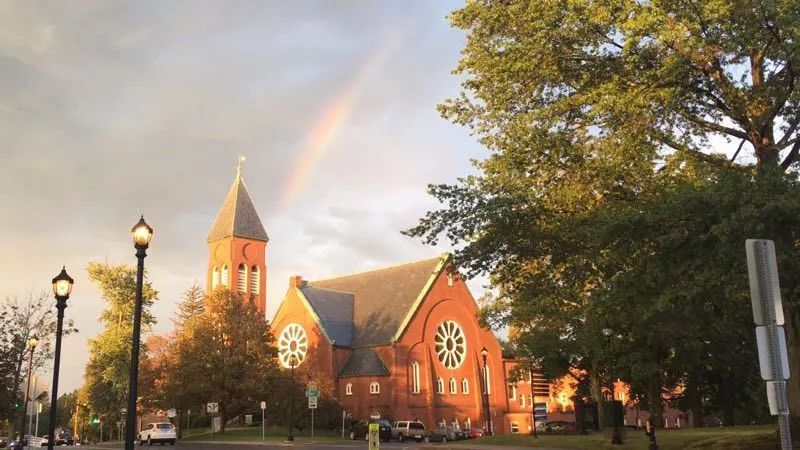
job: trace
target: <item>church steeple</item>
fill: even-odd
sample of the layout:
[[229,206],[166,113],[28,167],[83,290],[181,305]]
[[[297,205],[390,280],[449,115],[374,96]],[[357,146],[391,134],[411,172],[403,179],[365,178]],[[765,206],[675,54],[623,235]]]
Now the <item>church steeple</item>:
[[209,258],[207,285],[209,291],[219,288],[226,288],[237,292],[254,302],[261,312],[265,312],[266,286],[266,245],[269,239],[248,192],[241,174],[241,167],[244,157],[240,156],[235,179],[208,234]]

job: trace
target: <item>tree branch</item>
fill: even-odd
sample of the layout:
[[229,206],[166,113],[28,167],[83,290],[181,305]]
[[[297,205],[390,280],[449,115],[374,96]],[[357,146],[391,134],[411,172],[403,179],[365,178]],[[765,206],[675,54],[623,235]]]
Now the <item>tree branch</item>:
[[786,171],[790,165],[797,159],[798,153],[800,150],[800,140],[796,140],[790,151],[784,159],[781,164],[781,168]]

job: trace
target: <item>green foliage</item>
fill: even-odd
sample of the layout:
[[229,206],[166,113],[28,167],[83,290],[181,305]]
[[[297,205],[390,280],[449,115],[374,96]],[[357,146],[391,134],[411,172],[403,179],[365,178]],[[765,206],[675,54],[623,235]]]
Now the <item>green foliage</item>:
[[[798,356],[794,327],[797,319],[800,210],[797,179],[792,172],[784,173],[798,159],[800,110],[794,86],[800,18],[795,2],[695,1],[536,2],[475,0],[451,15],[453,25],[468,32],[467,43],[455,72],[463,77],[463,94],[440,105],[443,116],[468,127],[491,152],[485,160],[476,162],[477,174],[463,178],[456,185],[432,185],[428,191],[445,206],[424,216],[418,226],[404,232],[432,244],[446,238],[456,249],[456,262],[470,274],[489,273],[497,295],[481,312],[485,324],[511,326],[515,349],[553,378],[572,371],[599,401],[603,382],[621,376],[658,416],[664,392],[700,416],[707,407],[722,410],[726,423],[759,418],[764,407],[755,405],[755,390],[763,389],[756,372],[743,242],[750,237],[776,240],[792,355]],[[748,144],[741,154],[757,166],[739,165],[716,153],[719,143],[732,138]]]
[[178,308],[175,321],[176,326],[180,327],[197,317],[202,315],[205,310],[205,295],[199,284],[195,282],[190,288],[186,290],[181,300],[178,304]]
[[[89,361],[86,367],[84,394],[90,411],[103,416],[108,421],[118,421],[121,417],[120,409],[126,406],[131,351],[132,327],[136,288],[136,267],[124,265],[111,265],[106,263],[90,262],[88,268],[89,278],[99,286],[107,306],[101,313],[100,320],[105,326],[104,331],[96,337],[89,340]],[[150,282],[145,280],[143,288],[142,322],[142,335],[146,334],[156,322],[149,309],[158,296]]]

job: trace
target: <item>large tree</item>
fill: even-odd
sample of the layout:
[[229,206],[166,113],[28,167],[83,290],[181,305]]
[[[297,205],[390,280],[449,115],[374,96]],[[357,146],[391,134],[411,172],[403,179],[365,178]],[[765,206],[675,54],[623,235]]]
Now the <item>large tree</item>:
[[[749,236],[775,239],[779,247],[791,359],[800,365],[796,331],[798,291],[796,180],[789,171],[798,158],[800,113],[794,87],[800,17],[795,2],[703,1],[506,1],[474,0],[450,16],[454,26],[467,31],[467,42],[455,73],[463,77],[463,94],[440,105],[443,116],[472,130],[490,151],[488,158],[476,163],[478,172],[454,185],[433,185],[429,191],[447,206],[429,213],[408,233],[434,243],[444,235],[457,247],[457,259],[472,274],[489,271],[499,296],[485,311],[486,320],[519,328],[519,340],[554,375],[575,367],[588,371],[594,397],[600,400],[603,377],[624,376],[646,395],[655,414],[660,411],[662,391],[676,384],[687,385],[696,408],[698,394],[708,394],[711,379],[720,399],[731,398],[730,390],[751,385],[751,377],[733,379],[735,356],[753,352],[752,333],[732,331],[747,319],[743,240]],[[792,413],[800,413],[800,384],[794,377]],[[601,335],[604,327],[615,331],[608,342]],[[722,345],[732,338],[738,353]],[[738,372],[753,375],[752,366]]]
[[[84,388],[82,394],[86,396],[90,414],[101,416],[104,424],[122,420],[121,409],[126,407],[131,351],[131,345],[136,288],[136,267],[124,265],[112,265],[107,263],[91,262],[88,267],[89,279],[97,284],[107,305],[100,315],[100,321],[105,327],[103,332],[89,340],[89,361],[86,367]],[[142,323],[142,333],[146,334],[155,323],[155,319],[149,311],[158,294],[146,279],[143,288]]]

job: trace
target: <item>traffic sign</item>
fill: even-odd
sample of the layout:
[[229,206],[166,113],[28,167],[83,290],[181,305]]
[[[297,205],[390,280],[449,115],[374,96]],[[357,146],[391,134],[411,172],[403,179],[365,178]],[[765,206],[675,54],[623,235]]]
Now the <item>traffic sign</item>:
[[319,397],[319,391],[315,388],[308,388],[305,395],[306,395],[306,397],[312,398]]
[[379,423],[370,423],[368,427],[368,450],[379,450],[380,444],[379,427]]
[[265,410],[266,408],[266,403],[265,401],[261,401],[260,405],[260,409]]
[[212,402],[214,403],[208,403],[207,406],[207,412],[210,413],[218,413],[219,411],[219,404],[216,402]]
[[309,409],[317,409],[318,405],[318,397],[314,396],[310,396],[309,398],[308,396],[308,405]]
[[780,377],[772,367],[770,359],[771,355],[768,335],[769,331],[767,326],[756,326],[756,332],[757,344],[761,377],[766,381],[773,380],[784,380],[789,379],[790,375],[785,334],[783,327],[776,327],[777,341],[776,339],[777,355],[780,361],[781,370]]
[[166,414],[168,418],[172,418],[176,417],[176,409],[174,408],[168,409]]
[[370,415],[370,419],[375,420],[379,420],[381,417],[380,413],[376,412],[372,412]]
[[746,249],[753,315],[755,324],[759,326],[766,325],[773,323],[780,326],[784,325],[784,317],[780,292],[777,263],[774,242],[770,240],[748,239],[746,243]]

